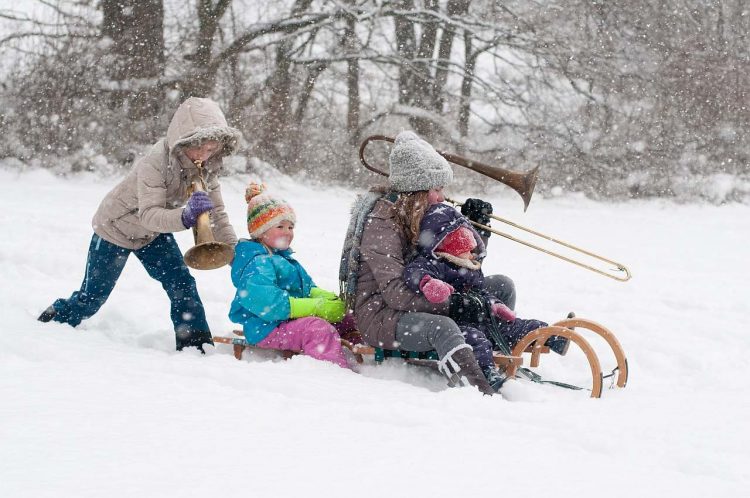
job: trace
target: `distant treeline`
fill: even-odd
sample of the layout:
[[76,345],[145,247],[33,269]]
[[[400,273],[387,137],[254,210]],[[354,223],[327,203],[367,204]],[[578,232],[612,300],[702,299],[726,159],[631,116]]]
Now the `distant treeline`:
[[[0,55],[10,68],[0,79],[0,157],[50,167],[96,169],[102,164],[126,166],[148,145],[164,134],[171,113],[185,96],[208,96],[220,102],[230,120],[245,135],[244,154],[275,165],[281,170],[336,182],[360,181],[365,177],[355,155],[359,142],[369,134],[414,129],[438,148],[518,171],[541,165],[540,190],[582,191],[598,198],[650,196],[700,196],[707,178],[725,178],[727,199],[747,197],[750,189],[742,186],[750,171],[750,6],[743,0],[520,1],[466,0],[124,0],[32,0],[18,10],[1,10]],[[372,156],[384,158],[385,148],[373,147]]]

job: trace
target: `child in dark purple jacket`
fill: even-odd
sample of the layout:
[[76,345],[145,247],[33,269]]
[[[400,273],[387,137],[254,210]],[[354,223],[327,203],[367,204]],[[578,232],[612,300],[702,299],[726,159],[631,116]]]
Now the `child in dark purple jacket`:
[[[408,287],[423,294],[430,302],[437,303],[447,301],[453,293],[470,291],[482,294],[489,300],[492,313],[499,319],[499,330],[511,347],[530,332],[548,324],[538,320],[517,318],[512,310],[485,289],[484,278],[481,268],[481,261],[487,253],[481,237],[466,218],[453,208],[444,204],[435,204],[426,211],[420,223],[420,233],[416,256],[404,268],[404,279]],[[493,344],[488,340],[481,324],[458,323],[467,343],[472,347],[478,363],[493,388],[499,389],[506,378],[495,367],[492,357]],[[558,352],[564,354],[565,345],[551,340],[550,346]]]

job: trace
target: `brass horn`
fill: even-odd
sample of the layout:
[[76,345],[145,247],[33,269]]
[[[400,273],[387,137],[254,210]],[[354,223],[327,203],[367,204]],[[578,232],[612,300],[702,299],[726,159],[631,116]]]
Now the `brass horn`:
[[[514,190],[522,197],[524,204],[524,212],[528,208],[536,183],[539,166],[536,167],[524,173],[515,172],[498,167],[485,164],[478,161],[470,160],[454,154],[438,151],[437,152],[447,160],[453,163],[467,168],[494,179],[510,187]],[[373,135],[366,138],[362,143],[359,150],[359,156],[361,161],[366,168],[374,172],[384,176],[389,176],[385,172],[374,167],[367,162],[364,156],[364,151],[368,143],[372,141],[384,141],[393,143],[396,139],[383,135]]]
[[[209,270],[218,268],[230,263],[234,256],[234,248],[230,245],[222,242],[216,241],[211,230],[209,214],[207,211],[199,215],[195,226],[193,230],[195,245],[184,254],[184,261],[186,265],[194,269],[203,270]],[[199,173],[200,182],[194,182],[190,188],[189,193],[206,190],[201,161],[194,161]]]

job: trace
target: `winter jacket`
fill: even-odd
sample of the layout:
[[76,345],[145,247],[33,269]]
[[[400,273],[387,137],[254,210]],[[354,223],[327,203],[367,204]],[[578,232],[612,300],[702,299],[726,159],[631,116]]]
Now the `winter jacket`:
[[408,288],[403,280],[404,262],[412,250],[397,225],[394,210],[394,204],[385,198],[381,198],[376,202],[365,223],[360,245],[360,262],[357,274],[357,287],[354,308],[354,312],[359,330],[368,344],[389,349],[397,349],[395,333],[398,320],[407,312],[422,312],[445,315],[448,311],[448,303],[433,304],[421,295]]
[[[136,162],[129,174],[105,196],[92,220],[93,231],[104,239],[121,247],[137,250],[152,242],[159,233],[169,233],[185,230],[181,217],[184,206],[188,198],[188,187],[199,180],[199,170],[184,154],[182,146],[204,140],[218,140],[224,142],[223,154],[227,155],[233,153],[240,136],[238,131],[228,126],[224,116],[217,104],[209,99],[191,97],[179,106],[169,125],[166,137],[153,145],[147,154]],[[233,245],[237,244],[237,238],[225,212],[217,175],[222,165],[222,156],[218,154],[204,163],[204,177],[207,191],[214,205],[210,218],[214,236],[219,241]]]
[[311,278],[301,265],[292,256],[292,250],[273,250],[272,254],[259,242],[243,239],[237,244],[231,270],[232,281],[237,290],[230,308],[229,317],[232,322],[242,324],[245,337],[249,343],[256,344],[261,341],[282,322],[290,318],[290,297],[309,297],[311,288],[315,286]]
[[[486,254],[483,240],[466,218],[453,208],[444,204],[435,204],[426,211],[420,223],[420,233],[416,256],[405,266],[404,279],[408,287],[415,292],[419,292],[419,285],[422,279],[426,275],[439,279],[451,285],[460,292],[469,288],[479,290],[484,288],[484,278],[479,262]],[[447,254],[436,252],[437,248],[446,236],[461,226],[468,228],[478,244],[474,252],[477,257],[475,269],[463,265],[467,262]]]

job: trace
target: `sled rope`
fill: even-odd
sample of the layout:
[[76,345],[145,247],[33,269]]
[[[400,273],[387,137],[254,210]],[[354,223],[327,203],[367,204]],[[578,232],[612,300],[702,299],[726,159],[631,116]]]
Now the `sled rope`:
[[608,375],[604,375],[602,376],[602,380],[606,379],[611,378],[609,389],[614,389],[615,385],[615,376],[618,371],[619,373],[619,366],[616,366]]

